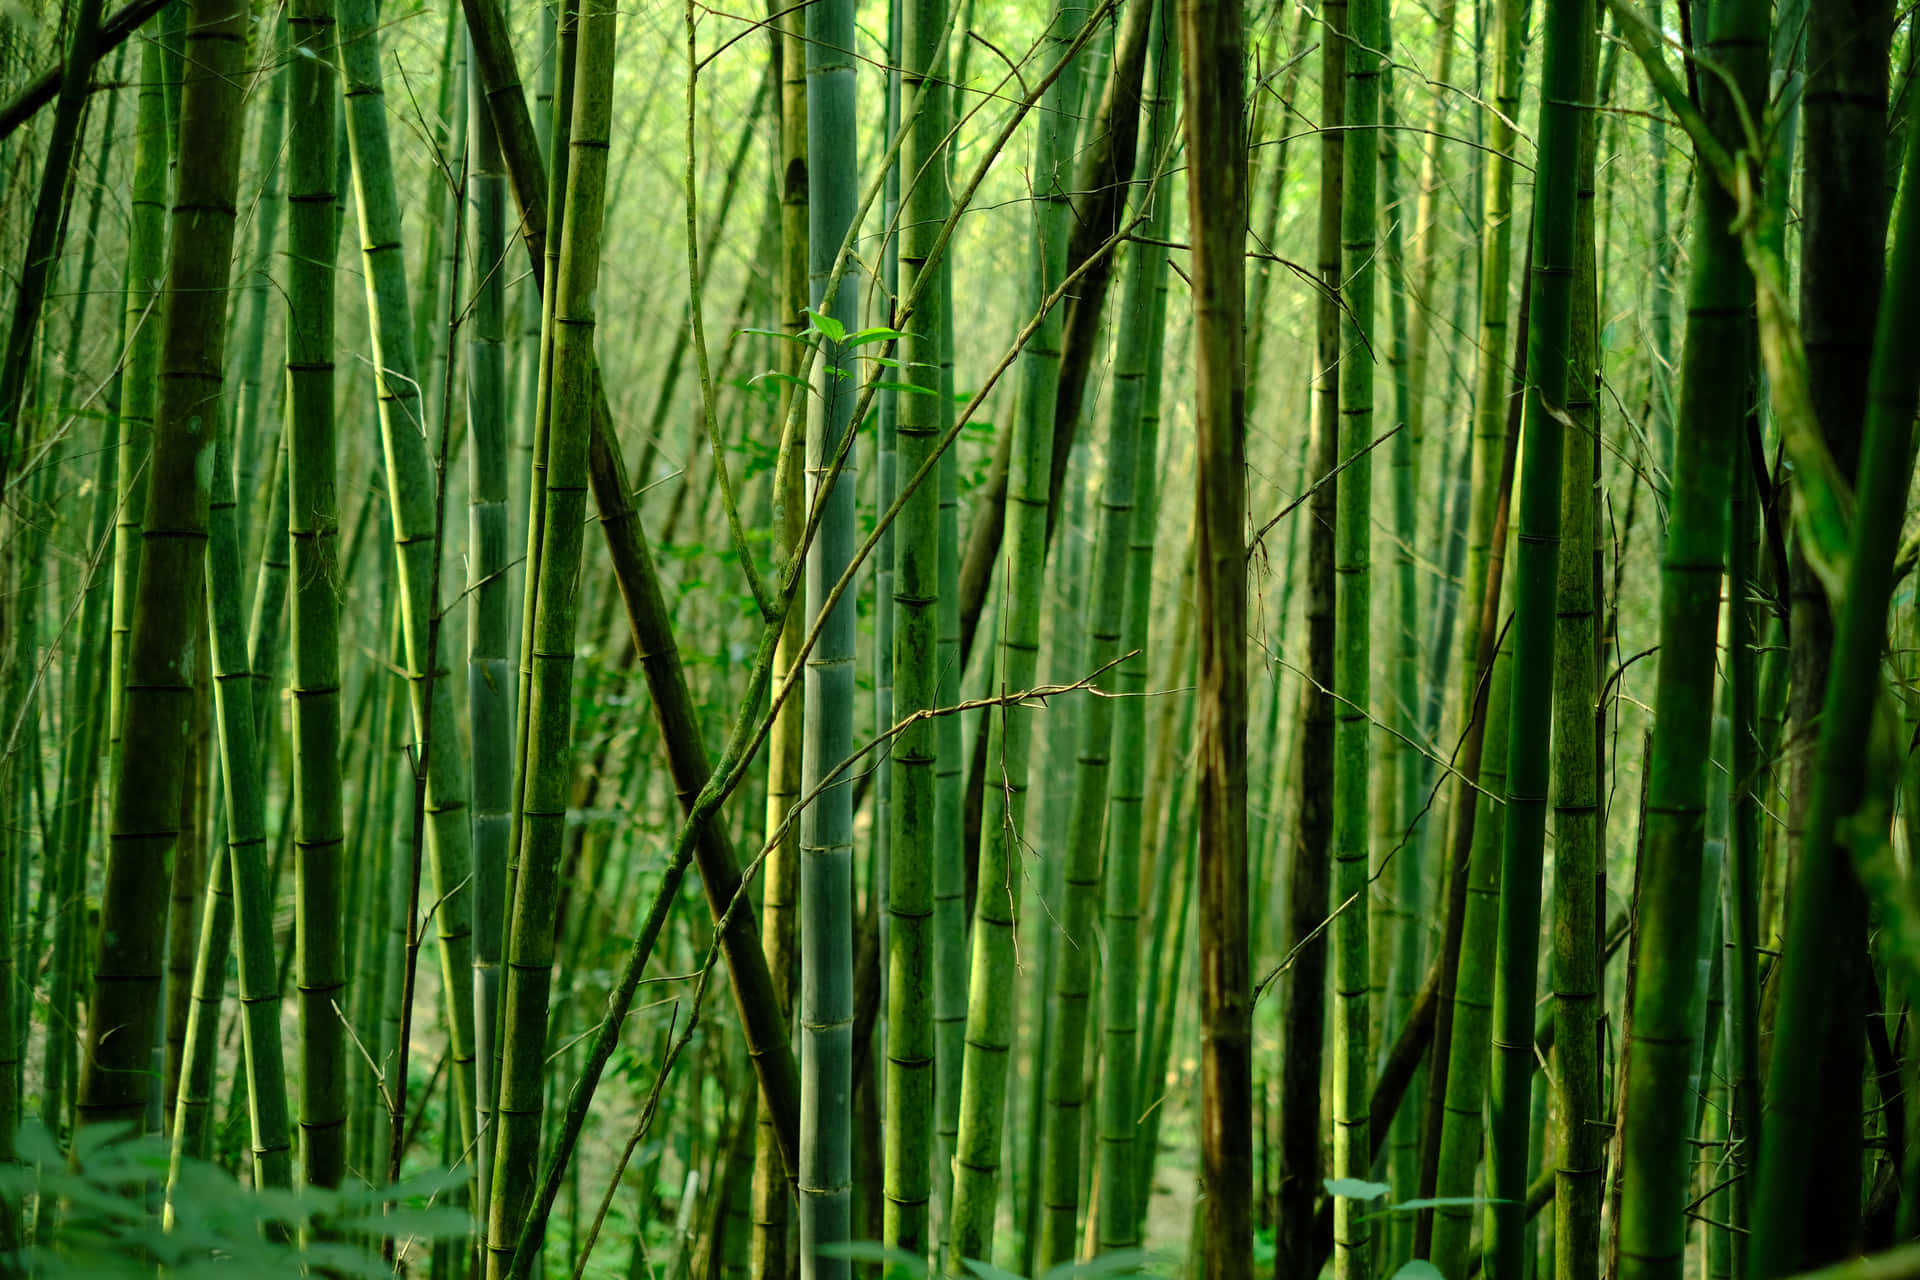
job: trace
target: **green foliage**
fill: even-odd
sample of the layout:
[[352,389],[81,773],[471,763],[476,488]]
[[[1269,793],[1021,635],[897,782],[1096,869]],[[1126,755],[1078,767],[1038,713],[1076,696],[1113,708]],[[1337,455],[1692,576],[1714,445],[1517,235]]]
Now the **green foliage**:
[[[1178,1273],[1177,1257],[1133,1249],[1109,1252],[1089,1261],[1058,1264],[1038,1274],[1032,1280],[1102,1280],[1106,1277]],[[825,1255],[885,1267],[887,1280],[926,1280],[936,1274],[926,1259],[871,1241],[848,1241],[821,1247],[820,1252]],[[963,1263],[977,1280],[1024,1280],[1015,1273],[973,1258],[966,1258]],[[1156,1263],[1166,1269],[1161,1273],[1153,1269]]]
[[385,1188],[275,1190],[243,1187],[220,1166],[190,1158],[181,1160],[165,1229],[154,1209],[168,1169],[169,1146],[157,1135],[128,1140],[124,1128],[88,1127],[77,1134],[71,1165],[42,1126],[29,1123],[19,1134],[21,1165],[0,1167],[0,1197],[39,1204],[37,1237],[5,1271],[31,1277],[150,1278],[158,1271],[182,1280],[204,1275],[278,1277],[318,1272],[376,1280],[393,1272],[380,1255],[382,1240],[392,1238],[401,1249],[466,1238],[471,1225],[467,1213],[441,1199],[466,1181],[465,1171],[433,1170]]

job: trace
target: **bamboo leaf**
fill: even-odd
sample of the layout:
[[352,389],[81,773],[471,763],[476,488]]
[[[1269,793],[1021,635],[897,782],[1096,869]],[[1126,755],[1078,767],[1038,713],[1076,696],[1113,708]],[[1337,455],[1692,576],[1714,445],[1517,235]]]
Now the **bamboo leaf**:
[[908,336],[902,331],[885,326],[872,326],[858,331],[843,338],[847,346],[856,346],[877,341],[898,341]]
[[1328,1194],[1334,1197],[1364,1201],[1377,1199],[1391,1192],[1391,1185],[1352,1178],[1327,1178],[1323,1184]]
[[809,316],[811,330],[825,336],[836,343],[844,343],[847,338],[846,328],[840,321],[830,315],[807,307],[804,312]]

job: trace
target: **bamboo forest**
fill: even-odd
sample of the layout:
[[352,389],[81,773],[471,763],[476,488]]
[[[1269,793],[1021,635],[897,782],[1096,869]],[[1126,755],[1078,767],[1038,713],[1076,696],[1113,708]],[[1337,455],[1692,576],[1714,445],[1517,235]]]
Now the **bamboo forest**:
[[2,0],[0,72],[0,1277],[750,1280],[1920,1280],[1920,919],[1920,5],[1870,0]]

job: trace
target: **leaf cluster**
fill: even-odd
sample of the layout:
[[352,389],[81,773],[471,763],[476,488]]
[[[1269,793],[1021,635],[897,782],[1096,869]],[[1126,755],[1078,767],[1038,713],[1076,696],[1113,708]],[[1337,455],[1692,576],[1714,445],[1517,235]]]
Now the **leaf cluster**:
[[379,1280],[393,1270],[379,1255],[384,1238],[402,1245],[466,1237],[472,1228],[469,1213],[446,1202],[448,1193],[466,1184],[465,1171],[437,1169],[385,1187],[273,1189],[245,1187],[217,1164],[182,1156],[163,1221],[160,1202],[169,1167],[169,1146],[158,1136],[130,1137],[123,1127],[87,1128],[76,1134],[71,1162],[62,1154],[44,1127],[29,1123],[19,1131],[19,1164],[0,1166],[0,1196],[16,1204],[38,1203],[36,1237],[18,1256],[0,1260],[0,1271],[29,1277],[148,1280],[158,1271],[180,1280],[204,1276],[297,1276],[314,1272]]

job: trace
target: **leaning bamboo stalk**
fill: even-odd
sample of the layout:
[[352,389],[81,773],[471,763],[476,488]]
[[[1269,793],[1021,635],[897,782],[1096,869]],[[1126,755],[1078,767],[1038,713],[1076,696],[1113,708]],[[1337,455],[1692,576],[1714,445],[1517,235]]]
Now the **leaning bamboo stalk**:
[[164,328],[139,581],[130,636],[122,752],[115,763],[111,828],[79,1105],[80,1124],[142,1123],[147,1115],[148,1063],[157,1015],[165,921],[150,905],[166,893],[166,867],[179,833],[184,758],[177,747],[188,727],[199,612],[180,603],[199,600],[203,584],[214,433],[204,429],[210,405],[217,411],[226,334],[224,297],[230,264],[243,118],[241,69],[246,55],[246,7],[231,0],[205,0],[191,9],[188,25],[189,71],[183,88],[178,189],[170,224]]
[[[611,413],[602,386],[596,381],[590,471],[601,523],[649,685],[675,789],[684,809],[691,812],[714,768],[701,736],[666,602],[611,429]],[[782,1153],[791,1169],[798,1135],[798,1077],[754,920],[736,912],[723,936],[727,967],[757,1073],[775,1114]],[[519,211],[523,239],[535,256],[546,235],[548,206],[537,153],[529,150],[531,134],[498,7],[485,0],[471,0],[466,12],[483,71],[482,77]],[[722,827],[702,817],[693,850],[709,904],[716,917],[727,908],[740,884],[739,862]],[[538,272],[545,256],[531,257]]]
[[[697,858],[710,907],[723,924],[722,943],[755,1070],[779,1120],[777,1128],[790,1170],[797,1160],[798,1085],[793,1061],[776,1029],[779,1016],[751,915],[734,910],[741,888],[737,861],[715,811],[731,791],[767,726],[748,718],[737,721],[728,747],[717,762],[710,761],[701,740],[671,622],[645,537],[639,528],[624,465],[608,434],[610,416],[603,392],[597,390],[590,471],[603,528],[649,683],[676,790],[688,816],[662,890],[635,940],[582,1072],[568,1099],[565,1117],[545,1168],[533,1221],[540,1221],[551,1204],[664,918],[665,908],[688,862]],[[501,83],[517,85],[498,9],[484,0],[472,0],[468,10],[495,120],[525,106],[515,93],[494,93]],[[537,158],[508,142],[529,132],[507,127],[500,133],[528,247],[540,245],[547,223]],[[1029,92],[1000,133],[1002,143],[1058,76],[1085,40],[1084,34]],[[982,164],[965,184],[941,233],[950,237],[960,212],[973,199],[988,169]],[[755,705],[771,659],[773,639],[770,633],[753,665],[746,702]],[[523,1276],[532,1263],[536,1231],[525,1231],[515,1255],[515,1273]],[[1032,319],[988,381],[996,381],[1039,325]],[[798,578],[798,563],[789,561],[783,572],[779,597],[790,600]],[[961,415],[944,432],[940,448],[947,451],[968,418]],[[1057,305],[1068,282],[1042,301],[1042,313]],[[843,241],[836,259],[836,273],[844,269],[851,246]],[[901,304],[904,315],[923,303],[918,290]],[[779,694],[782,702],[797,682],[791,675]],[[847,440],[832,465],[836,475],[843,464]],[[845,591],[847,574],[833,588]]]
[[521,826],[523,839],[509,922],[508,971],[503,995],[498,1133],[488,1216],[488,1274],[501,1277],[508,1270],[534,1188],[542,1110],[558,880],[572,770],[572,673],[588,482],[588,448],[597,375],[592,353],[611,112],[616,12],[607,0],[597,0],[582,12],[571,128],[565,230],[554,293],[553,382],[537,589],[537,615],[530,657],[533,667]]
[[[1025,875],[1022,853],[1033,709],[998,706],[988,713],[986,753],[997,784],[987,787],[980,828],[979,889],[975,899],[968,1012],[951,1231],[945,1245],[948,1274],[965,1274],[963,1258],[985,1259],[991,1251],[1000,1167],[1005,1085],[1013,1033],[1014,928]],[[1007,597],[995,683],[999,690],[1027,688],[1034,680],[1037,658],[1061,318],[1049,311],[1022,357],[1006,511]],[[1042,199],[1036,204],[1035,295],[1044,299],[1065,272],[1066,163],[1071,129],[1062,123],[1062,113],[1078,96],[1077,62],[1068,60],[1065,71],[1047,88],[1033,166]],[[1049,63],[1070,50],[1080,26],[1078,13],[1056,3],[1045,37]]]
[[345,0],[336,7],[347,135],[354,178],[391,523],[403,609],[401,617],[414,732],[418,740],[442,744],[426,758],[427,852],[452,1064],[453,1096],[463,1115],[463,1134],[472,1143],[474,1081],[473,1012],[471,1000],[471,835],[466,811],[469,781],[455,716],[455,686],[445,648],[435,649],[432,633],[438,556],[435,480],[424,429],[425,418],[412,343],[409,304],[380,65],[379,37],[370,0]]
[[[208,550],[210,627],[214,664],[214,694],[225,788],[227,841],[224,856],[216,856],[214,876],[232,887],[232,925],[238,960],[240,1005],[255,1185],[285,1188],[292,1184],[292,1149],[280,1025],[281,1001],[274,961],[274,907],[269,890],[266,856],[264,777],[253,738],[257,722],[252,705],[252,682],[240,609],[244,577],[232,491],[221,492],[226,473],[216,470],[212,534]],[[337,1022],[342,1014],[328,1010]]]

